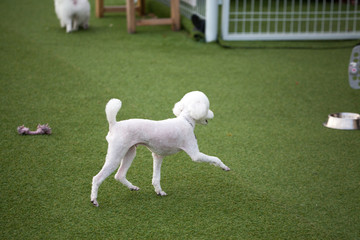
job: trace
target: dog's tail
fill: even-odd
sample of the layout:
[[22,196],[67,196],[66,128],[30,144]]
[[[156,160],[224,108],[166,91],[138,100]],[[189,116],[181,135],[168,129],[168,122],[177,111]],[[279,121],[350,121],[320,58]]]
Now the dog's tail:
[[112,98],[107,104],[105,110],[107,119],[109,123],[109,128],[111,128],[116,122],[116,116],[122,105],[122,102],[118,99]]

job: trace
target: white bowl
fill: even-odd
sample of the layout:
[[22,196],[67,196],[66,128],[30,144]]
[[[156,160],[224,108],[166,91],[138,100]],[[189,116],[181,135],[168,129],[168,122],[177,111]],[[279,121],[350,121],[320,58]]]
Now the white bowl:
[[341,112],[339,113],[335,113],[328,115],[328,119],[326,123],[322,124],[326,127],[334,129],[347,130],[359,130],[360,128],[360,114],[355,113]]

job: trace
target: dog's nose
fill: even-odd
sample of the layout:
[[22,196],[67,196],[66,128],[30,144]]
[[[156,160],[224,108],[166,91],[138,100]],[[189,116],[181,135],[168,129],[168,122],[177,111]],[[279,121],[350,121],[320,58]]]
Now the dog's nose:
[[212,119],[214,117],[214,113],[209,109],[207,116],[208,119]]

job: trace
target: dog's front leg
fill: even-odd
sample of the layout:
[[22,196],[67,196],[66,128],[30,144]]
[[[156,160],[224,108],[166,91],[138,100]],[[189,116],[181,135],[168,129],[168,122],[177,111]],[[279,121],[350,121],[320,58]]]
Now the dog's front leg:
[[160,183],[161,173],[161,166],[163,159],[163,157],[158,155],[154,153],[152,153],[153,159],[153,176],[152,183],[155,189],[155,191],[158,195],[162,196],[166,196],[167,194],[163,191],[162,191]]
[[209,156],[200,152],[196,152],[198,153],[191,153],[189,154],[193,161],[198,162],[207,162],[214,165],[219,167],[226,171],[228,171],[231,169],[225,165],[219,158],[213,156]]
[[66,25],[64,21],[62,20],[60,20],[60,24],[61,28],[64,28]]
[[69,33],[73,30],[73,26],[71,25],[73,25],[72,20],[71,18],[67,18],[67,19],[64,20],[66,21],[63,21],[64,26],[66,26],[66,32]]
[[66,27],[66,32],[69,33],[72,31],[72,27],[71,23],[69,24],[67,24]]

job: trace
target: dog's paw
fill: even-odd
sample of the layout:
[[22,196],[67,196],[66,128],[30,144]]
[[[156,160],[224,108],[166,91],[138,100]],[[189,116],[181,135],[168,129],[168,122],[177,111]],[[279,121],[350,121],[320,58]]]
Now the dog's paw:
[[156,192],[158,196],[166,196],[167,195],[166,192],[162,191],[158,191],[160,192]]
[[99,207],[99,205],[96,199],[92,200],[91,201],[91,202],[95,207]]
[[136,186],[132,186],[128,188],[132,191],[139,191],[140,189],[140,188]]
[[230,171],[230,168],[226,166],[222,169],[225,171]]

